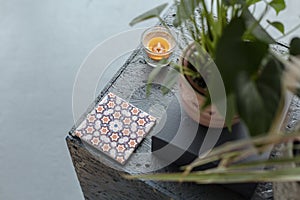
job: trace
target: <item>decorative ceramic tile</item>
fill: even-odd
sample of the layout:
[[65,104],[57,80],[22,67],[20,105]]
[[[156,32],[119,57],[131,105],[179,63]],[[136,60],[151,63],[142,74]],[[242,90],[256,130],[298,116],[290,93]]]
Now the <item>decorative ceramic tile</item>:
[[100,103],[99,103],[79,126],[75,131],[75,135],[106,154],[123,165],[126,162],[138,145],[155,124],[156,118],[139,109],[112,93],[110,93],[102,99]]

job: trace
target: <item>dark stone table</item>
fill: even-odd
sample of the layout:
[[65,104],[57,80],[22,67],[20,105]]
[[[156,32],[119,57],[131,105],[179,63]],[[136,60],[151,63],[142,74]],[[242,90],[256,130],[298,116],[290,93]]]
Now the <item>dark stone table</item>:
[[[226,197],[232,199],[242,199],[242,197],[235,193],[218,185],[199,185],[188,183],[168,183],[139,180],[127,180],[121,176],[125,174],[133,174],[138,172],[147,171],[159,162],[155,157],[147,156],[143,157],[134,155],[123,168],[118,170],[119,166],[102,154],[96,151],[85,144],[78,138],[71,136],[76,127],[74,126],[70,132],[66,139],[76,172],[83,192],[86,199],[182,199],[220,199]],[[139,49],[133,53],[129,59],[98,97],[95,101],[96,104],[107,92],[112,92],[125,99],[140,108],[146,111],[157,108],[166,108],[168,104],[173,98],[173,93],[163,96],[158,85],[154,86],[149,97],[146,96],[145,91],[147,77],[152,69],[145,63]],[[142,144],[137,150],[137,152],[151,152],[151,134],[145,138]],[[160,118],[162,113],[155,112],[156,117]],[[159,171],[168,171],[173,169],[164,168]],[[87,114],[93,107],[92,106],[87,110]],[[113,164],[114,168],[109,167]]]
[[[162,161],[151,154],[151,134],[148,135],[136,151],[139,154],[134,154],[125,166],[121,167],[116,163],[112,161],[103,154],[97,151],[85,144],[78,138],[72,135],[77,126],[73,126],[66,139],[72,160],[85,198],[90,199],[191,199],[245,199],[240,195],[220,185],[199,185],[191,183],[183,183],[161,182],[141,180],[128,180],[123,177],[124,174],[133,174],[150,171],[160,165]],[[101,100],[108,92],[112,92],[147,112],[162,120],[162,116],[168,105],[172,100],[177,89],[176,86],[172,92],[164,96],[159,89],[161,84],[155,84],[148,98],[145,91],[148,76],[153,68],[149,67],[145,62],[140,48],[138,48],[128,59],[95,100],[82,116],[83,117],[93,109],[93,105]],[[260,184],[255,195],[255,199],[268,199],[272,198],[272,184]],[[164,18],[169,25],[174,15],[174,8],[171,8]],[[168,69],[167,68],[161,72],[155,81],[160,83]],[[160,172],[169,172],[174,170],[170,167],[165,167],[156,171]],[[156,132],[159,127],[155,127],[152,132]],[[144,157],[139,155],[145,153]],[[299,101],[296,105],[299,106]]]

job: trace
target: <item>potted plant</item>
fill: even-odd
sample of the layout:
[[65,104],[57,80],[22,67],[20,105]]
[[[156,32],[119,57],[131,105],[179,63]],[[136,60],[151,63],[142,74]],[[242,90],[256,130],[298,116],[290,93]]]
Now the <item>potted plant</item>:
[[[229,127],[240,118],[246,125],[252,135],[266,133],[272,129],[272,122],[278,119],[284,104],[283,78],[286,71],[285,60],[270,49],[272,44],[280,44],[275,41],[260,24],[268,9],[274,9],[278,15],[285,7],[284,0],[265,1],[261,0],[213,0],[209,1],[201,0],[181,0],[175,2],[177,11],[173,24],[181,33],[181,37],[185,43],[185,50],[179,63],[170,63],[174,69],[184,75],[184,79],[180,78],[180,86],[183,105],[193,119],[197,120],[197,115],[203,115],[199,118],[206,121],[203,125],[209,125],[211,116],[217,113],[215,120],[222,123],[211,123],[215,126],[223,126],[222,116],[225,120],[225,125]],[[167,27],[160,15],[167,5],[163,4],[143,14],[132,20],[131,25],[150,18],[156,17]],[[214,84],[217,78],[212,70],[212,66],[216,66],[224,84],[225,90],[225,95],[214,94],[214,104],[211,105],[211,92],[219,90],[219,85]],[[250,10],[256,4],[261,2],[265,3],[265,10],[257,21]],[[186,93],[185,81],[191,85],[197,98],[192,99],[184,98]],[[299,38],[294,38],[290,45],[292,55],[299,54]],[[277,21],[272,22],[268,20],[268,24],[284,34],[284,25]],[[149,77],[149,84],[162,68],[158,67],[153,70]],[[167,86],[175,83],[173,73],[166,77]],[[224,101],[225,98],[227,113],[218,105],[217,101]],[[195,104],[199,105],[194,110]],[[207,85],[210,85],[209,91]],[[187,38],[191,38],[190,42]]]
[[[222,114],[225,118],[226,124],[230,127],[236,115],[247,125],[251,136],[261,135],[246,140],[227,143],[214,149],[203,158],[199,158],[189,165],[183,168],[184,172],[180,173],[141,175],[132,176],[127,178],[138,178],[168,181],[187,181],[205,184],[210,183],[221,183],[271,181],[300,181],[300,168],[289,164],[300,161],[300,157],[290,154],[282,158],[271,160],[253,161],[240,163],[238,162],[251,155],[268,151],[274,144],[285,143],[291,144],[296,140],[300,140],[299,129],[288,135],[280,133],[276,129],[284,100],[284,93],[288,90],[299,96],[300,66],[300,60],[299,56],[300,52],[300,38],[293,38],[288,47],[275,41],[260,24],[268,9],[274,10],[277,14],[286,8],[284,0],[213,0],[209,1],[201,0],[181,0],[175,2],[177,11],[173,25],[184,33],[188,33],[192,40],[184,51],[183,59],[178,63],[171,63],[171,67],[183,74],[191,85],[195,84],[194,89],[200,88],[198,92],[205,96],[205,103],[201,104],[201,109],[211,104],[211,96],[207,93],[206,86],[211,83],[214,90],[214,74],[210,71],[211,63],[215,64],[224,82],[226,96],[216,96],[217,101],[226,98],[227,112]],[[160,16],[167,4],[163,4],[134,19],[131,25],[150,18],[157,17],[163,25],[167,26]],[[256,19],[250,9],[257,3],[265,3],[265,11]],[[219,165],[214,168],[202,171],[191,171],[197,166],[206,164],[213,161],[219,161]],[[288,54],[283,56],[276,53],[270,48],[273,43],[285,47]],[[268,21],[269,25],[281,32],[284,33],[284,25],[277,21]],[[149,76],[149,84],[159,72],[161,68],[155,68]],[[171,85],[175,82],[169,75],[165,81]],[[286,150],[292,151],[293,145],[287,145]],[[267,169],[255,168],[258,166],[267,166]],[[244,148],[250,146],[254,148]]]

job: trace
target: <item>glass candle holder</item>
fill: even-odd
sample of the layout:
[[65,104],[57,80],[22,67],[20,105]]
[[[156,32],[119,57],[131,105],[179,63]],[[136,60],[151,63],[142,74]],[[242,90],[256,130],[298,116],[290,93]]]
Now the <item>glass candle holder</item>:
[[[174,32],[170,30],[160,26],[156,26],[148,29],[144,31],[142,35],[141,40],[142,45],[145,56],[144,56],[146,61],[149,66],[155,67],[159,65],[164,66],[168,65],[170,61],[170,57],[174,51],[176,47],[176,41]],[[167,61],[163,63],[162,64],[161,60],[165,59]]]

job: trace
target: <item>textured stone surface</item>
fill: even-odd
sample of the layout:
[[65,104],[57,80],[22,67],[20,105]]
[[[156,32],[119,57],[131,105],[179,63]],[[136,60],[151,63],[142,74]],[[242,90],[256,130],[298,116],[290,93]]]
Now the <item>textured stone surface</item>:
[[[101,153],[95,151],[82,143],[78,138],[72,137],[75,126],[70,132],[70,136],[66,137],[71,156],[84,194],[86,199],[95,199],[99,197],[102,199],[113,199],[117,198],[126,199],[171,199],[219,199],[225,196],[231,199],[242,199],[240,196],[220,186],[214,185],[199,185],[187,183],[182,184],[178,183],[167,183],[147,181],[129,181],[121,177],[122,174],[132,174],[138,172],[147,171],[148,168],[155,167],[156,162],[152,161],[156,158],[150,157],[139,157],[134,155],[124,167],[123,173],[107,166],[112,165],[116,168],[120,167]],[[153,69],[145,64],[142,55],[138,51],[132,55],[108,86],[99,96],[94,102],[97,102],[109,91],[114,93],[127,100],[138,107],[148,112],[153,113],[156,117],[161,118],[162,112],[150,111],[154,108],[160,108],[165,109],[175,93],[171,93],[165,96],[162,95],[158,84],[154,86],[149,97],[146,96],[145,90],[147,75]],[[137,150],[137,152],[150,152],[151,134],[146,138],[142,144]],[[170,169],[163,169],[162,171],[167,171]],[[93,107],[93,103],[88,111]]]
[[[285,199],[290,195],[291,199],[295,199],[295,195],[298,196],[298,200],[299,199],[299,195],[295,192],[300,190],[299,184],[295,183],[262,183],[258,184],[257,188],[253,196],[252,200],[274,199],[274,192],[276,197],[277,194],[276,200],[277,199]],[[299,122],[300,118],[300,99],[296,96],[294,96],[289,107],[286,118],[283,125],[283,129],[287,132],[289,132],[293,131]],[[283,144],[279,145],[276,145],[273,150],[271,154],[271,158],[283,156],[282,155]],[[281,197],[278,197],[278,194],[281,194]]]
[[[283,183],[273,183],[274,197],[274,199],[279,200],[286,200],[284,199],[295,200],[300,199],[300,183],[298,182],[285,182]],[[289,132],[299,128],[300,110],[300,100],[299,98],[295,96],[292,102],[287,116],[286,125],[286,131]],[[287,146],[282,144],[279,148],[280,148],[277,152],[276,157],[287,156],[288,152],[283,150],[283,148]]]
[[[229,199],[244,199],[236,193],[217,185],[198,185],[190,183],[171,183],[137,180],[131,181],[123,178],[122,174],[133,174],[139,172],[148,171],[149,168],[155,168],[158,162],[155,157],[150,154],[151,150],[151,134],[147,136],[136,152],[141,153],[145,152],[149,156],[139,156],[135,154],[122,169],[118,170],[119,165],[113,162],[104,155],[96,151],[83,143],[77,138],[72,136],[76,126],[74,126],[66,139],[76,172],[86,199],[187,199],[223,199],[227,197]],[[131,56],[103,91],[82,116],[79,123],[100,99],[109,92],[112,92],[136,106],[160,119],[167,106],[174,96],[174,92],[171,92],[167,95],[162,95],[160,88],[160,84],[164,76],[168,69],[163,70],[157,78],[149,96],[147,97],[145,90],[148,76],[152,69],[145,62],[139,47]],[[169,25],[173,18],[174,8],[171,8],[165,16],[165,20]],[[172,168],[163,168],[160,172],[172,171]],[[177,91],[175,86],[174,91]]]
[[273,187],[274,189],[274,199],[277,200],[287,200],[285,199],[292,200],[299,200],[300,198],[300,184],[295,182],[286,182],[284,183],[274,183]]
[[[125,174],[130,174],[129,170],[134,171],[134,166],[128,167],[126,171],[119,171],[109,167],[105,164],[102,159],[106,159],[98,152],[93,153],[86,148],[79,139],[68,136],[66,140],[69,148],[77,175],[83,192],[86,199],[151,199],[219,199],[226,197],[229,199],[243,199],[236,194],[217,185],[199,185],[188,183],[168,183],[137,180],[127,180],[121,176]],[[137,163],[136,165],[147,167],[147,164],[143,164],[143,160],[137,160],[131,159],[130,163]]]
[[[116,168],[120,166],[112,162],[106,156],[84,144],[77,138],[71,135],[75,128],[74,126],[67,138],[67,142],[77,175],[86,199],[114,199],[118,198],[125,199],[183,199],[219,199],[225,196],[231,199],[242,199],[240,196],[220,186],[214,185],[199,185],[188,183],[168,183],[138,180],[134,181],[130,181],[123,178],[121,174],[133,174],[137,172],[142,172],[156,166],[155,157],[143,157],[135,155],[131,158],[121,171],[108,167],[112,165]],[[95,101],[98,102],[108,91],[114,93],[127,100],[138,107],[160,118],[163,113],[154,108],[166,109],[168,104],[174,96],[172,92],[167,95],[162,95],[159,84],[154,85],[149,96],[147,98],[145,91],[147,76],[152,69],[144,63],[144,62],[139,50],[134,53],[120,70],[111,82]],[[136,152],[151,152],[150,145],[151,145],[150,134],[146,138]],[[168,171],[173,169],[162,169],[162,171]],[[93,108],[94,102],[87,112]],[[158,77],[157,82],[160,82]]]
[[[276,183],[273,183],[273,187],[274,199],[279,200],[283,200],[287,199],[292,200],[296,200],[300,198],[300,184],[296,182],[280,182]],[[290,152],[289,151],[287,146],[291,144],[281,144],[276,147],[277,153],[275,156],[278,158],[288,156]],[[284,168],[286,166],[291,167],[296,166],[293,164],[287,164],[284,166],[280,168]]]

